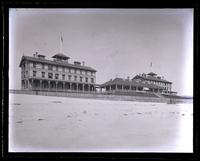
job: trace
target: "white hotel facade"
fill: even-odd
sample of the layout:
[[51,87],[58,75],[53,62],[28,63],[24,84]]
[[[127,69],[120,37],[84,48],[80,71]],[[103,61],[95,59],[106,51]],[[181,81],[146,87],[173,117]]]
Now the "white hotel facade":
[[27,56],[23,56],[20,63],[21,71],[21,88],[24,90],[50,91],[63,91],[61,92],[68,91],[95,91],[96,75],[96,70],[90,67],[86,66],[84,62],[80,62],[76,61],[75,60],[73,64],[68,62],[70,58],[61,53],[59,53],[53,56],[53,60],[47,60],[44,55],[39,54],[36,52],[33,57]]

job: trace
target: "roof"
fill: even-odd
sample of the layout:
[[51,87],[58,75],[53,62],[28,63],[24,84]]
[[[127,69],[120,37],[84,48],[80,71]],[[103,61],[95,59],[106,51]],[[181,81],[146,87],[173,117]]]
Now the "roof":
[[110,85],[124,85],[131,86],[129,85],[134,86],[140,87],[155,88],[164,89],[163,87],[152,84],[143,83],[141,82],[137,82],[133,80],[125,80],[121,78],[115,78],[114,80],[110,80],[110,81],[106,82],[100,86],[103,87]]
[[45,55],[39,54],[38,53],[38,57],[45,57]]
[[151,72],[146,75],[149,75],[154,76],[158,74]]
[[172,82],[159,78],[151,76],[147,76],[137,75],[133,78],[132,79],[132,80],[140,78],[146,80],[151,80],[165,83],[170,83],[171,85]]
[[55,54],[55,55],[51,57],[54,58],[60,58],[67,59],[71,58],[61,53],[57,53],[59,54]]
[[81,66],[81,65],[79,66],[72,64],[61,61],[54,61],[45,59],[41,59],[33,57],[27,56],[23,56],[20,63],[19,67],[21,67],[23,61],[26,60],[34,62],[46,63],[47,64],[57,65],[65,67],[69,67],[78,69],[82,69],[90,71],[96,72],[96,70],[90,67],[86,66]]

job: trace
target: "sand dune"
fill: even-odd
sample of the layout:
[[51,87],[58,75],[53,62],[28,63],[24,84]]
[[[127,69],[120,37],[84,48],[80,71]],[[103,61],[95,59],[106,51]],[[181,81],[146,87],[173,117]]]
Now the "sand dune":
[[9,109],[9,151],[13,152],[69,152],[76,151],[74,152],[98,151],[96,152],[104,151],[108,152],[112,151],[117,152],[169,152],[192,152],[193,128],[193,104],[176,104],[154,103],[148,103],[125,101],[94,100],[90,99],[68,98],[43,96],[16,94],[10,94]]

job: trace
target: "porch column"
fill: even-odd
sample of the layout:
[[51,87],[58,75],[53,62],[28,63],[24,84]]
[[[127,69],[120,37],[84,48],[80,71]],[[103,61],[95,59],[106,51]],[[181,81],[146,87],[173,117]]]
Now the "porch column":
[[76,90],[78,93],[78,83],[76,83]]
[[56,91],[57,93],[58,82],[56,80]]
[[72,90],[72,83],[69,84],[70,90]]
[[48,81],[48,91],[50,91],[50,81]]
[[40,92],[42,88],[42,80],[40,80]]
[[31,91],[32,87],[32,80],[32,79],[28,81],[30,81],[29,84],[29,88]]
[[62,87],[62,91],[65,91],[65,82],[63,82]]

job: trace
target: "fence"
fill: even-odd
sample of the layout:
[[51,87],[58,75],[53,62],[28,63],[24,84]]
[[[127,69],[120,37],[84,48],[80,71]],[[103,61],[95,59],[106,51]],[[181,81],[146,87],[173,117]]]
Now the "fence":
[[[170,98],[162,98],[154,97],[136,96],[119,95],[107,94],[107,93],[87,92],[82,93],[69,91],[70,92],[58,92],[42,91],[38,91],[20,90],[9,90],[10,93],[19,94],[24,94],[37,95],[50,96],[67,97],[87,98],[99,99],[110,100],[134,101],[143,102],[155,102],[166,103],[170,102]],[[191,100],[179,99],[173,99],[174,102],[179,103],[187,102],[191,102]]]

